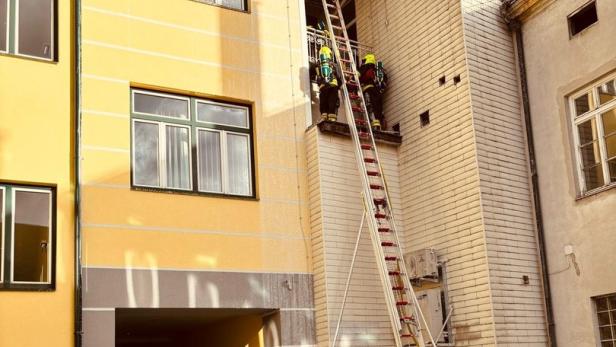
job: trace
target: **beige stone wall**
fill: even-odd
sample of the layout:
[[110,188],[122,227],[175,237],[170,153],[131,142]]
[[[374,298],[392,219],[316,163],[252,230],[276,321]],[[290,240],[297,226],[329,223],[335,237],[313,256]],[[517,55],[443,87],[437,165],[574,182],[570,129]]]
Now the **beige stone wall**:
[[[577,180],[575,172],[574,150],[569,115],[566,109],[566,96],[609,73],[616,71],[616,27],[612,24],[616,14],[616,1],[597,1],[599,22],[573,38],[569,38],[566,17],[588,1],[582,0],[565,1],[556,1],[542,12],[536,14],[523,24],[524,47],[526,56],[528,83],[540,189],[555,317],[555,325],[559,346],[593,346],[597,343],[594,308],[590,297],[616,292],[616,256],[611,245],[616,244],[616,192],[611,190],[577,201]],[[572,245],[580,271],[579,277],[565,256],[564,245]]]
[[[527,152],[521,110],[521,104],[512,37],[500,15],[500,1],[488,0],[463,0],[464,27],[478,163],[481,184],[480,188],[485,227],[496,336],[498,345],[523,344],[542,346],[547,342],[542,288],[527,162]],[[529,285],[524,285],[523,276],[529,276]]]
[[[332,346],[355,243],[363,212],[363,203],[361,199],[361,186],[353,150],[353,144],[350,138],[321,133],[316,127],[307,132],[308,165],[311,217],[317,335],[319,346]],[[384,294],[377,270],[375,258],[367,226],[365,223],[343,317],[337,346],[394,346],[391,326],[384,299]],[[391,193],[391,202],[394,207],[394,213],[401,214],[400,184],[398,170],[398,159],[396,147],[383,145],[378,148]],[[403,223],[398,223],[399,230],[405,229]]]
[[[387,5],[376,6],[375,1],[359,0],[358,5],[359,40],[376,47],[377,56],[383,60],[390,73],[391,82],[386,98],[386,116],[391,124],[400,123],[404,141],[399,150],[403,212],[402,219],[407,227],[406,251],[434,247],[441,261],[447,261],[449,291],[449,299],[454,308],[452,320],[456,345],[465,346],[494,345],[494,334],[483,221],[482,215],[475,145],[463,33],[460,0],[432,1],[407,0],[387,1]],[[420,128],[419,113],[430,110],[431,124]],[[454,86],[453,77],[459,74],[462,82]],[[440,87],[438,78],[446,76],[446,84]]]

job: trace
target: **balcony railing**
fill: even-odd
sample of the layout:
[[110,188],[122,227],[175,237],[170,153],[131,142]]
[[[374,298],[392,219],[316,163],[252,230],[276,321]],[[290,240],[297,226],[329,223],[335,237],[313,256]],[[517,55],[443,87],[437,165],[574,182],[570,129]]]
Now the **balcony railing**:
[[[331,40],[325,35],[323,31],[310,27],[307,30],[309,56],[309,60],[311,64],[315,64],[318,62],[320,49],[325,45],[331,48]],[[362,57],[366,54],[372,51],[372,47],[365,45],[350,39],[351,47],[356,64],[359,66]]]

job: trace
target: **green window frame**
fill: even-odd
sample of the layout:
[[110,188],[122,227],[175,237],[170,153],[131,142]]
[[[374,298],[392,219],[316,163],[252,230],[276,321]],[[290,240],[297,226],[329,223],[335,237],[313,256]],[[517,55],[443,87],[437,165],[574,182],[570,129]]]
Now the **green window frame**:
[[202,98],[136,88],[131,88],[131,185],[133,189],[140,190],[157,191],[256,199],[255,188],[254,142],[251,107],[246,104]]
[[[0,53],[21,57],[47,61],[57,61],[58,54],[57,49],[57,0],[0,0]],[[39,26],[34,28],[35,24]]]
[[0,247],[0,290],[22,290],[45,291],[55,290],[56,258],[56,195],[55,188],[17,184],[0,183]]

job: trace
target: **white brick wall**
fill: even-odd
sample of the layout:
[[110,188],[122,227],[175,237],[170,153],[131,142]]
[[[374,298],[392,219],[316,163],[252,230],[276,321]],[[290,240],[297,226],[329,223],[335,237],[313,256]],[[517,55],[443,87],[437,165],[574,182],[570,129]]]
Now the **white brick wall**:
[[[315,274],[315,299],[319,346],[328,346],[332,343],[343,297],[345,285],[351,262],[353,250],[363,211],[363,204],[361,198],[361,186],[356,165],[351,138],[324,134],[313,128],[307,132],[310,194],[314,268]],[[385,304],[383,291],[377,269],[368,229],[365,224],[343,317],[338,342],[340,346],[393,346],[393,337],[390,322]],[[397,151],[395,147],[387,146],[380,146],[379,151],[392,196],[393,213],[401,214],[400,187]],[[403,223],[398,227],[403,230]]]
[[[449,299],[454,308],[452,319],[456,346],[494,345],[494,330],[483,221],[482,217],[475,144],[462,29],[460,0],[435,1],[405,0],[387,0],[387,9],[368,0],[358,0],[359,38],[376,47],[377,56],[384,61],[390,72],[391,82],[386,99],[386,116],[392,124],[400,122],[404,140],[400,150],[400,170],[403,201],[403,220],[407,228],[407,251],[434,247],[441,260],[447,260]],[[430,110],[430,126],[420,128],[419,113]],[[462,80],[460,84],[454,85],[451,79],[460,73]],[[446,76],[446,84],[439,87],[438,78]]]
[[[521,112],[521,106],[512,38],[499,14],[501,0],[462,0],[465,38],[467,50],[470,87],[480,178],[480,186],[487,244],[497,343],[502,346],[523,344],[544,346],[547,342],[542,291],[526,155],[527,151]],[[529,276],[530,284],[525,286],[521,278],[525,275]]]

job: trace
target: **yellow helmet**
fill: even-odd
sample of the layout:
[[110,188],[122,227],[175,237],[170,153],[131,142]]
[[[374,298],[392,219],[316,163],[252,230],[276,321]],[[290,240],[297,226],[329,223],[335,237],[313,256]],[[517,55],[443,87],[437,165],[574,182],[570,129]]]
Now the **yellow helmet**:
[[363,59],[365,64],[375,64],[376,66],[376,58],[374,54],[370,53],[365,55],[364,59]]
[[332,52],[330,48],[326,46],[323,46],[319,51],[319,56],[324,55],[329,59],[332,59]]

